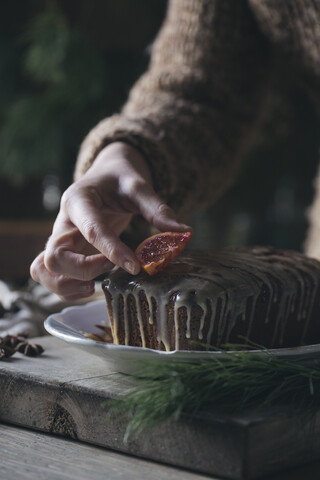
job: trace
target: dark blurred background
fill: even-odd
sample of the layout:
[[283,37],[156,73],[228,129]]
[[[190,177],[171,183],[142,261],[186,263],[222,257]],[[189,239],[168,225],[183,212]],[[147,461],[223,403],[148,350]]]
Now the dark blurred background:
[[[30,1],[3,1],[0,25],[0,277],[24,281],[28,274],[28,264],[36,253],[43,247],[58,209],[61,192],[70,184],[76,156],[83,137],[100,120],[118,110],[126,99],[131,86],[148,65],[148,50],[162,22],[166,8],[166,0],[108,0]],[[317,171],[320,123],[309,100],[284,70],[274,78],[272,92],[268,96],[268,109],[261,127],[236,183],[216,205],[196,214],[192,221],[195,231],[193,247],[221,246],[235,244],[268,244],[283,248],[301,249],[307,226],[305,212],[313,197],[312,179]]]

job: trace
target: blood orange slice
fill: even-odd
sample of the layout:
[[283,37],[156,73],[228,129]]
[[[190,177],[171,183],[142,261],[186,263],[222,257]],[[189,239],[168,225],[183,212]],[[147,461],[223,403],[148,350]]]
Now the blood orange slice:
[[135,253],[142,267],[149,275],[153,275],[161,271],[170,264],[173,259],[182,252],[192,235],[192,232],[164,232],[152,236],[143,241],[137,248]]

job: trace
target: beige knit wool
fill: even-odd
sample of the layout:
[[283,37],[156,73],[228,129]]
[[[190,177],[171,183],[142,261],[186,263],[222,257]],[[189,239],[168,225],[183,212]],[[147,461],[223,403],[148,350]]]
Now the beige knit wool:
[[[82,144],[76,167],[75,178],[79,178],[90,166],[103,147],[117,140],[125,141],[140,150],[150,166],[155,190],[178,214],[181,220],[186,220],[193,211],[214,201],[233,181],[252,136],[253,131],[258,125],[269,78],[279,61],[288,63],[288,67],[316,101],[320,100],[320,0],[170,0],[165,21],[154,44],[149,68],[132,89],[128,100],[120,113],[102,121],[91,131]],[[307,254],[320,256],[320,215],[311,214],[312,223],[307,244]],[[316,203],[320,211],[320,189]]]

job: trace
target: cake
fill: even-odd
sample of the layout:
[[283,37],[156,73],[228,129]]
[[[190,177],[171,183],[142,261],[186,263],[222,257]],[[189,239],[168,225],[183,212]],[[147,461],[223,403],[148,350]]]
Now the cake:
[[120,269],[114,271],[102,282],[105,295],[115,344],[129,345],[167,351],[178,350],[202,350],[227,344],[240,344],[249,342],[269,348],[290,347],[320,343],[320,263],[297,252],[264,247],[231,247],[219,250],[187,250],[178,257],[162,272],[150,278],[143,270],[137,276],[133,276]]

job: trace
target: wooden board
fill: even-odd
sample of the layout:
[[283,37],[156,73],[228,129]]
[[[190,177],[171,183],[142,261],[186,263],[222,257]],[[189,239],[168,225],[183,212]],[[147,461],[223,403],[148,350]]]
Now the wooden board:
[[[219,480],[219,478],[195,473],[142,459],[103,448],[48,434],[25,429],[21,427],[0,424],[0,459],[1,471],[0,478],[20,480],[89,480],[100,480],[104,478],[111,480],[137,480],[154,478],[158,480]],[[320,462],[316,462],[281,473],[262,478],[264,480],[314,480],[320,478]]]
[[42,337],[36,340],[45,347],[45,354],[38,358],[30,358],[17,354],[7,361],[0,363],[0,421],[61,435],[142,457],[212,475],[234,479],[251,479],[320,458],[320,419],[311,422],[289,416],[285,410],[271,410],[239,416],[223,416],[210,412],[204,412],[196,417],[162,425],[151,431],[146,431],[137,439],[126,445],[123,440],[126,424],[120,417],[106,421],[107,408],[102,403],[124,391],[127,386],[124,376],[116,375],[107,368],[104,360],[52,337]]
[[154,478],[158,480],[209,480],[209,477],[163,465],[116,452],[67,439],[39,432],[30,431],[19,427],[4,425],[0,425],[0,460],[1,470],[0,479],[29,480],[62,480],[66,479],[75,480],[137,480]]

